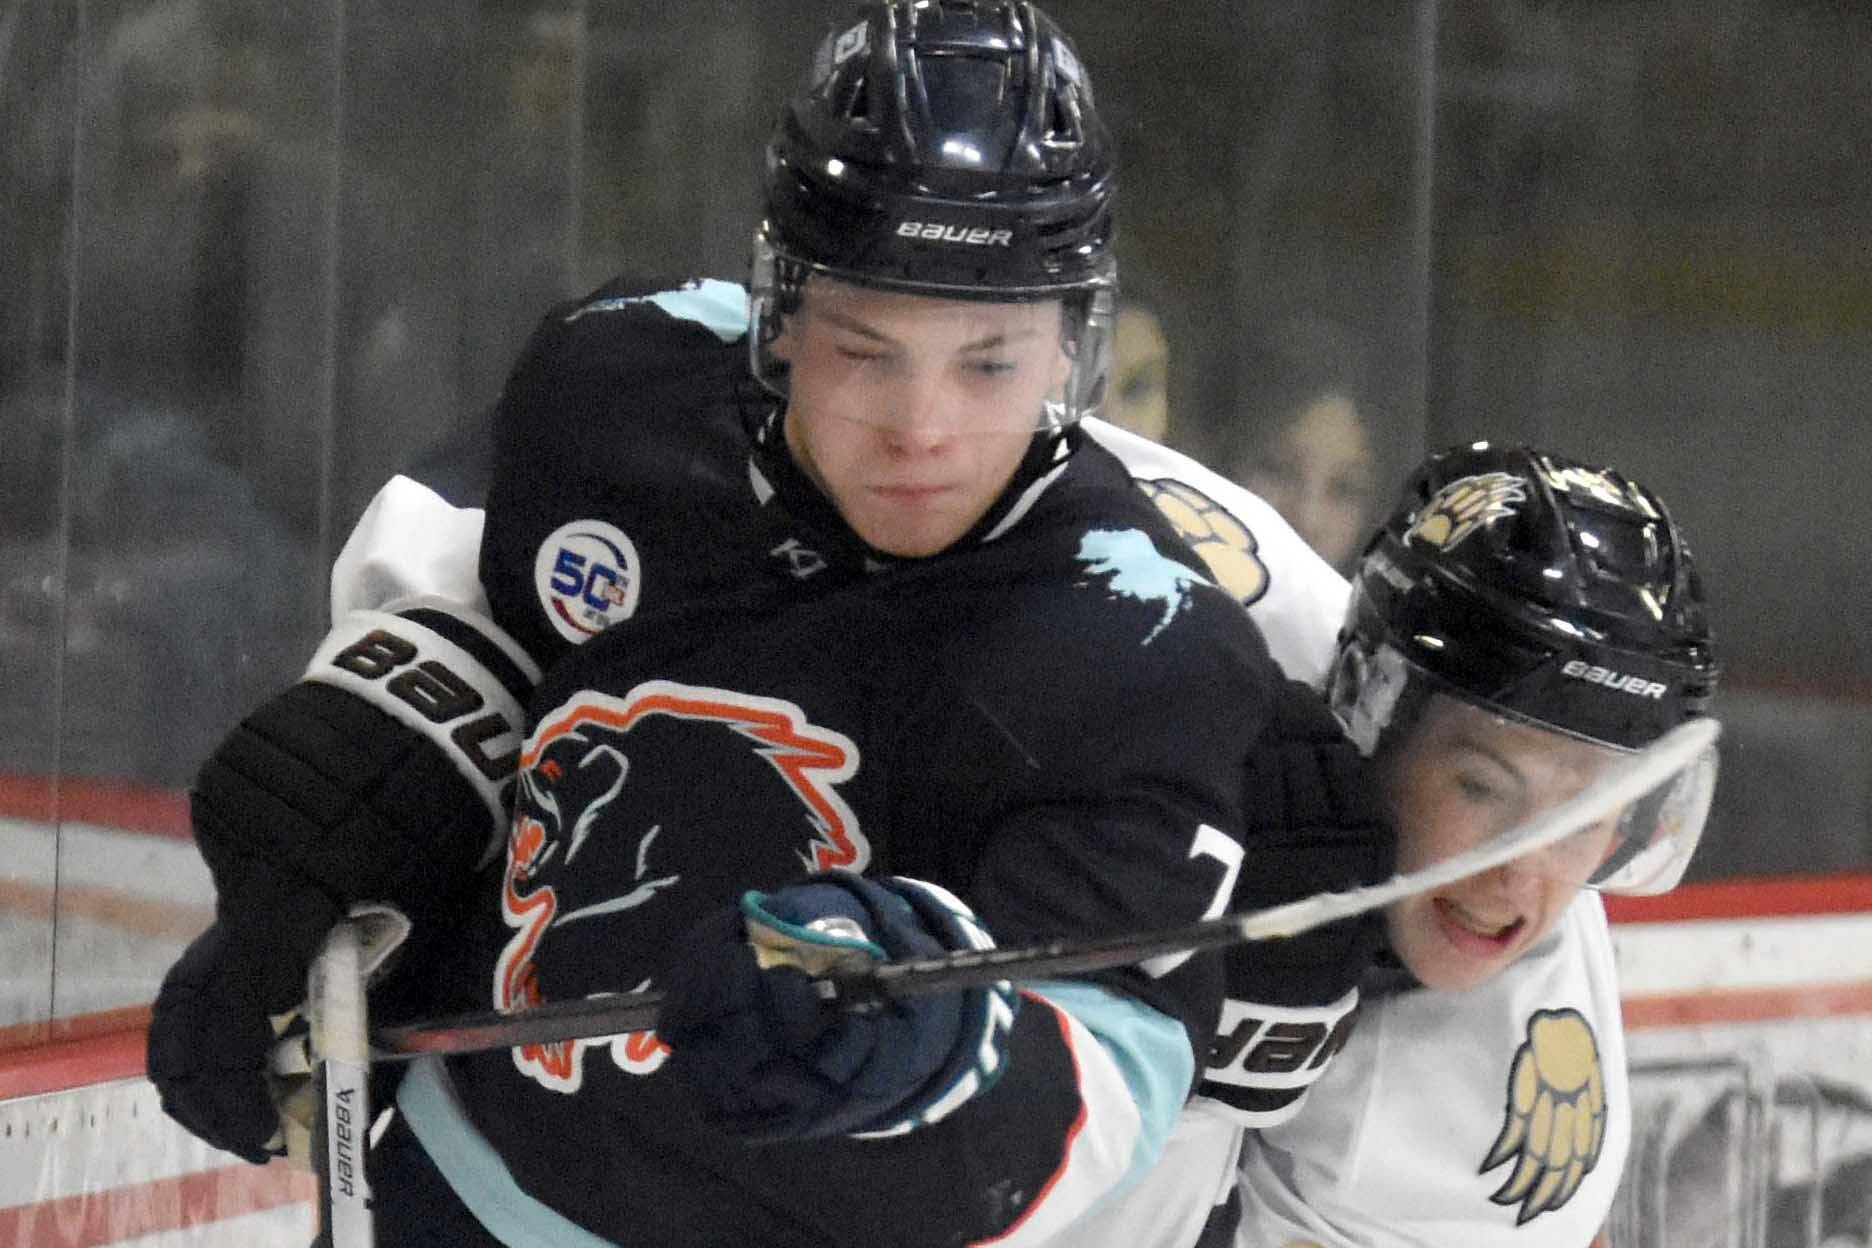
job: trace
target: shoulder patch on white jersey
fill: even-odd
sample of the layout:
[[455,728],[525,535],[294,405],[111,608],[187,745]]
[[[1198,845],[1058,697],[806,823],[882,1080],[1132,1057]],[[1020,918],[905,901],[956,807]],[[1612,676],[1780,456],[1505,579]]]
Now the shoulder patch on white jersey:
[[1259,545],[1253,533],[1242,520],[1204,492],[1185,481],[1168,478],[1136,478],[1137,485],[1205,563],[1219,586],[1246,606],[1258,601],[1268,590],[1270,575],[1258,552]]
[[1477,1173],[1484,1173],[1514,1160],[1514,1170],[1489,1200],[1501,1206],[1519,1205],[1516,1226],[1565,1204],[1577,1192],[1584,1177],[1596,1167],[1605,1141],[1607,1118],[1605,1078],[1593,1027],[1578,1010],[1537,1010],[1528,1021],[1526,1039],[1517,1052],[1509,1075],[1504,1126]]

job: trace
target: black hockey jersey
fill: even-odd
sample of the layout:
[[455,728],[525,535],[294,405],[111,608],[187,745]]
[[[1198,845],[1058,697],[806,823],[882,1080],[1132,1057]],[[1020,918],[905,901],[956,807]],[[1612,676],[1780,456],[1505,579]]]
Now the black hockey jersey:
[[[946,885],[970,900],[1000,942],[1145,929],[1221,912],[1240,876],[1248,827],[1243,777],[1289,721],[1274,709],[1314,695],[1284,681],[1243,612],[1110,455],[1070,434],[962,544],[933,560],[891,562],[859,544],[777,450],[748,446],[772,425],[746,373],[740,289],[704,283],[647,297],[618,290],[554,311],[517,366],[502,401],[480,571],[493,619],[547,671],[530,708],[514,834],[445,978],[472,987],[455,1005],[504,1007],[647,987],[689,922],[739,895],[827,867],[906,874]],[[1128,1173],[1150,1095],[1181,1100],[1207,1051],[1223,992],[1218,959],[1174,959],[1034,996],[1016,1024],[1009,1070],[993,1091],[938,1124],[897,1140],[747,1148],[696,1127],[656,1073],[662,1054],[653,1035],[522,1050],[450,1063],[465,1118],[532,1198],[617,1242],[710,1243],[734,1238],[774,1244],[1036,1242]],[[1296,962],[1281,971],[1281,1004],[1341,1002],[1360,961],[1349,947],[1338,962]],[[1183,1078],[1155,1091],[1123,1029],[1156,1021],[1175,1032]]]

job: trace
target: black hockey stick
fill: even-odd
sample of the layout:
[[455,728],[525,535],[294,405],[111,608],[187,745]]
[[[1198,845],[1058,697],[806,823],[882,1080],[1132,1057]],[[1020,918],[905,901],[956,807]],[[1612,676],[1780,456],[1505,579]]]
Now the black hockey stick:
[[[854,1009],[883,1001],[982,986],[1001,980],[1041,980],[1138,963],[1161,955],[1217,949],[1237,943],[1294,936],[1485,871],[1551,845],[1602,820],[1655,789],[1713,747],[1721,728],[1716,720],[1704,718],[1685,723],[1645,749],[1618,761],[1572,798],[1466,852],[1377,885],[1317,895],[1270,909],[1210,919],[1154,932],[956,953],[938,957],[876,964],[854,972],[836,972],[820,979],[823,995]],[[517,1013],[481,1012],[381,1029],[372,1033],[372,1060],[404,1060],[426,1054],[450,1054],[617,1035],[654,1029],[662,994],[654,991],[546,1003]]]

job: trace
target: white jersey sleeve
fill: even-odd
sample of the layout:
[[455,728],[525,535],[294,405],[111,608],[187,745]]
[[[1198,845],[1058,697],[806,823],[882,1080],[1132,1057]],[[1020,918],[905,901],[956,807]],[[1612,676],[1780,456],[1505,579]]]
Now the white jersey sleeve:
[[400,474],[390,479],[371,501],[334,562],[330,585],[332,619],[336,623],[356,611],[393,610],[403,602],[419,599],[446,602],[479,615],[488,615],[488,604],[477,572],[485,515],[481,509],[454,507],[428,486]]
[[1209,566],[1217,582],[1245,604],[1261,630],[1272,656],[1290,678],[1321,687],[1331,661],[1349,598],[1349,584],[1314,552],[1270,504],[1187,456],[1101,420],[1086,419],[1084,429],[1125,464],[1138,483]]
[[1237,1248],[1431,1248],[1577,1248],[1592,1241],[1608,1215],[1629,1148],[1631,1122],[1625,1051],[1611,943],[1599,895],[1582,891],[1548,939],[1489,983],[1462,995],[1412,990],[1369,1000],[1352,1037],[1314,1088],[1307,1111],[1282,1126],[1247,1135],[1242,1150],[1242,1221]]

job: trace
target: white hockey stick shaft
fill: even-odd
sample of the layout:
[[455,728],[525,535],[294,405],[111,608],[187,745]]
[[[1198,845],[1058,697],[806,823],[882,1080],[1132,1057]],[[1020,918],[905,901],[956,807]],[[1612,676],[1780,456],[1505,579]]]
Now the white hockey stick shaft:
[[310,1047],[317,1111],[312,1140],[312,1155],[318,1179],[320,1228],[313,1248],[374,1248],[374,1226],[365,1160],[371,1117],[368,1084],[371,1058],[361,937],[355,921],[345,919],[332,929],[309,975]]
[[[1705,717],[1683,724],[1644,749],[1617,761],[1574,797],[1470,850],[1380,884],[1339,892],[1327,892],[1276,907],[1148,933],[956,953],[932,958],[883,963],[854,973],[838,973],[820,980],[825,996],[858,1008],[879,1001],[982,986],[997,981],[1047,979],[1138,963],[1162,955],[1293,936],[1486,871],[1552,845],[1600,821],[1661,785],[1713,746],[1721,729],[1717,721]],[[654,1028],[661,995],[655,991],[548,1003],[522,1012],[473,1014],[386,1029],[373,1037],[378,1058],[393,1060],[425,1053],[454,1053],[615,1035]]]

